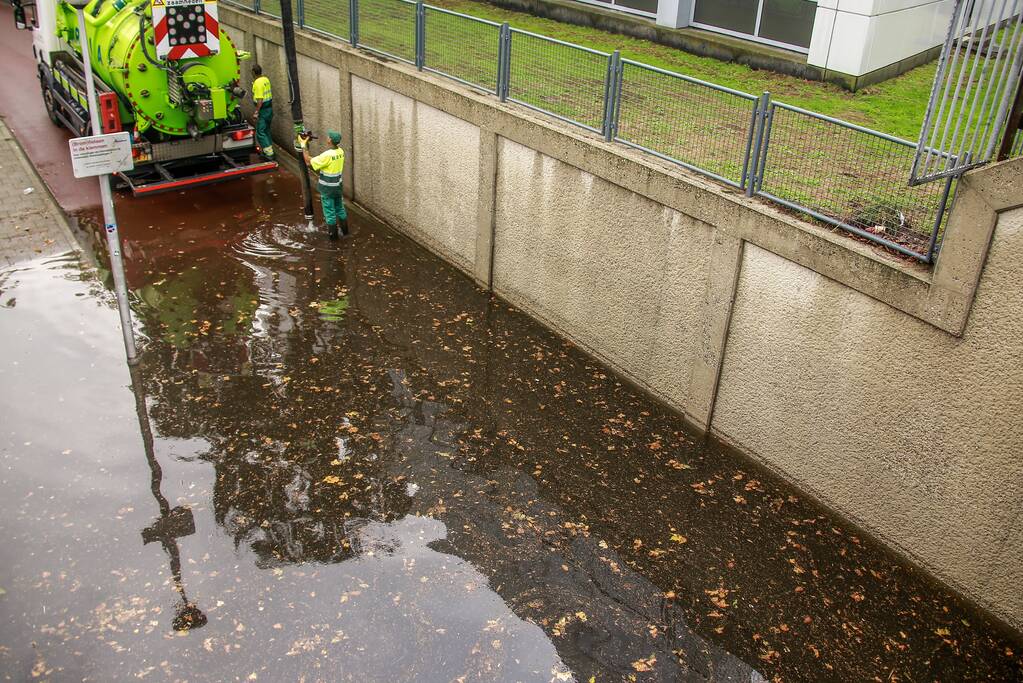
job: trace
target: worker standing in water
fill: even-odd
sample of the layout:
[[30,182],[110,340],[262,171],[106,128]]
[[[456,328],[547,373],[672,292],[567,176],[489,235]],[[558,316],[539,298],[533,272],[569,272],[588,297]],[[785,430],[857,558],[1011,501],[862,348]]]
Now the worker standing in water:
[[344,205],[342,193],[342,175],[345,158],[344,151],[341,147],[341,134],[335,131],[328,131],[331,147],[313,158],[307,148],[311,136],[307,134],[299,136],[299,143],[302,147],[304,162],[318,174],[318,185],[324,217],[330,239],[337,239],[339,224],[341,236],[348,235],[347,211]]
[[275,153],[273,147],[271,133],[271,126],[273,115],[271,81],[263,74],[261,66],[255,64],[252,68],[252,72],[255,78],[253,82],[252,91],[255,107],[254,123],[256,140],[262,155],[266,160],[271,161],[275,160]]

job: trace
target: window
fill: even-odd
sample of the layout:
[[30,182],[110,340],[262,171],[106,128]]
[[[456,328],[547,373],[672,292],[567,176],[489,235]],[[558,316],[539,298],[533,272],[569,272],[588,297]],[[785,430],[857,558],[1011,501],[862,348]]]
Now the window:
[[704,0],[696,3],[694,11],[693,22],[721,28],[740,33],[755,34],[758,7],[760,0]]
[[809,47],[817,5],[814,0],[696,0],[693,12],[692,25],[729,34],[752,38],[759,41],[807,53]]
[[634,14],[655,18],[657,14],[658,0],[579,0],[580,2],[607,7]]

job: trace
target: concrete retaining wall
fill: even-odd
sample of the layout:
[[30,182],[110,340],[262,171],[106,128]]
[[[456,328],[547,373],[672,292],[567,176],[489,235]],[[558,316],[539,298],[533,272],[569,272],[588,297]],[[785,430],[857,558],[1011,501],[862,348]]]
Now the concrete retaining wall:
[[1021,465],[1023,386],[1023,289],[1018,285],[1023,254],[1023,208],[1002,214],[973,310],[962,337],[954,337],[755,246],[745,250],[712,429],[738,444],[874,530],[898,530],[898,540],[928,565],[951,567],[983,594],[1000,595],[1006,612],[1023,615],[1023,546],[1020,542],[1023,471]]
[[[727,439],[1019,629],[1023,627],[1023,458],[1023,305],[1023,159],[989,167],[962,180],[939,264],[933,271],[907,264],[840,234],[806,223],[659,160],[431,75],[302,32],[298,37],[307,123],[314,129],[339,128],[349,157],[345,193],[461,269],[478,283],[528,311],[682,412],[691,424]],[[290,137],[279,27],[266,20],[222,6],[222,21],[264,66],[277,88],[275,128],[284,140]]]
[[693,361],[698,354],[696,334],[709,265],[713,227],[518,143],[502,139],[499,143],[493,288],[503,297],[543,318],[548,324],[605,357],[676,406],[687,405]]
[[359,77],[352,77],[352,88],[354,141],[360,153],[355,173],[358,200],[389,223],[402,229],[464,270],[471,272],[475,257],[476,215],[479,192],[480,129],[476,126]]

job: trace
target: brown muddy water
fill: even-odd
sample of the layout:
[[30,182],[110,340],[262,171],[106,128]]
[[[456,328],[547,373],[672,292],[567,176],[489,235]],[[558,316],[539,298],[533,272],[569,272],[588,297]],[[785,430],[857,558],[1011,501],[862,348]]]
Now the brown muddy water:
[[0,272],[0,666],[6,680],[331,681],[900,681],[1021,680],[1023,647],[989,620],[744,459],[684,433],[679,417],[622,382],[608,369],[506,304],[490,298],[454,269],[375,221],[355,215],[352,238],[335,245],[301,226],[297,183],[281,174],[176,195],[121,202],[120,215],[143,364],[129,373],[104,272],[83,266],[73,254]]

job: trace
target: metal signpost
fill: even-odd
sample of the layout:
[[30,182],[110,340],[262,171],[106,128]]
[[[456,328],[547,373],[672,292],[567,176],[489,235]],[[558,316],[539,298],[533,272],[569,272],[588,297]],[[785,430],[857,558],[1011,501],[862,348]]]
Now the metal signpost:
[[[98,135],[71,141],[72,156],[74,164],[76,144],[81,153],[77,162],[75,175],[80,178],[77,169],[94,170],[98,172],[106,238],[125,347],[129,364],[134,364],[138,361],[133,331],[119,237],[108,172],[129,169],[131,161],[130,138],[126,160],[123,155],[123,138],[115,134],[106,136]],[[87,89],[87,99],[93,133],[102,131],[100,120],[85,23],[84,8],[89,0],[71,0],[70,4],[76,9],[77,13],[80,46]],[[96,175],[87,171],[84,175]]]

